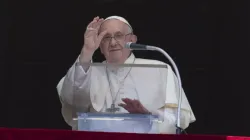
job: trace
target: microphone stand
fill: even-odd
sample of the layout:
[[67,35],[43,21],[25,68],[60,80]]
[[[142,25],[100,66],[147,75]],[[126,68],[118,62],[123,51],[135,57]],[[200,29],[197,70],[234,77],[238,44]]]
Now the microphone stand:
[[179,98],[178,102],[177,117],[177,123],[176,134],[181,134],[182,130],[182,128],[180,126],[180,121],[181,111],[182,95],[182,85],[180,75],[177,67],[175,63],[171,57],[162,49],[154,46],[149,46],[147,45],[145,49],[141,49],[139,48],[134,50],[148,50],[157,51],[161,53],[169,60],[172,65],[175,72],[178,80],[179,90]]

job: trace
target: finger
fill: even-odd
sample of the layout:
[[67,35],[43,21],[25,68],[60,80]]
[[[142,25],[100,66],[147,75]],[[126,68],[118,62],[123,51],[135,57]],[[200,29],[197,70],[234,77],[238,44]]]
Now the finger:
[[127,105],[128,104],[120,103],[119,102],[118,106],[125,108]]
[[93,23],[92,26],[93,28],[97,29],[99,23],[99,19],[97,20],[95,20],[97,21]]
[[99,30],[101,26],[104,21],[104,19],[100,19],[97,24],[96,27],[97,30]]
[[125,98],[121,100],[123,101],[123,102],[130,106],[133,106],[132,100],[128,98]]
[[99,27],[102,23],[104,20],[103,18],[99,19],[96,19],[98,20],[94,23],[93,24],[93,28],[97,28],[95,29],[99,28]]
[[125,107],[126,105],[127,104],[119,103],[118,106]]
[[126,108],[129,108],[130,112],[137,113],[139,113],[138,107],[136,105],[135,100],[133,100],[128,98],[124,100],[128,107]]
[[141,105],[140,101],[136,100],[133,100],[128,98],[125,98],[121,100],[123,101],[127,104],[131,104],[133,106],[139,108],[137,107]]
[[122,98],[121,100],[126,103],[127,102],[127,98]]
[[87,28],[93,28],[93,24],[98,21],[94,20],[92,21],[88,24]]
[[131,99],[127,98],[122,98],[122,102],[123,101],[126,103],[131,103],[133,101]]
[[93,24],[97,22],[99,18],[100,17],[96,17],[88,24],[87,28],[93,28]]
[[122,107],[127,110],[129,107],[126,105],[128,104],[120,103],[119,102],[118,106]]
[[132,107],[128,105],[125,105],[122,107],[130,113],[136,113],[135,109]]
[[117,105],[122,107],[130,113],[135,113],[135,109],[131,106],[123,103],[121,103]]
[[98,35],[97,40],[97,42],[99,45],[102,40],[104,36],[107,32],[106,30],[102,32]]

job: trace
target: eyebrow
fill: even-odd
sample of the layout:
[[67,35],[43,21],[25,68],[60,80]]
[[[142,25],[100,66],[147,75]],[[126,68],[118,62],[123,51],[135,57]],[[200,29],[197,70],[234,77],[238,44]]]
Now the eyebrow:
[[[113,34],[124,34],[120,31],[118,31]],[[111,35],[111,33],[106,33],[105,36]]]

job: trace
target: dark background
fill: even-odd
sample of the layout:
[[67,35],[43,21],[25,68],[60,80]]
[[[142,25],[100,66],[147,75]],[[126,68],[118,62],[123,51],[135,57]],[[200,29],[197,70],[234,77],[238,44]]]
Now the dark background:
[[[62,118],[60,110],[61,106],[56,91],[56,85],[73,63],[80,52],[83,42],[83,34],[88,23],[96,16],[105,17],[113,15],[117,15],[125,17],[133,27],[138,38],[138,43],[153,45],[162,47],[173,57],[179,68],[185,90],[197,119],[186,131],[191,134],[246,135],[250,136],[249,103],[247,102],[249,98],[247,87],[242,87],[244,78],[240,67],[243,60],[241,55],[242,49],[248,47],[248,1],[213,1],[209,0],[177,1],[142,1],[137,0],[123,1],[108,0],[104,1],[98,0],[90,2],[85,0],[79,1],[53,1],[49,0],[33,1],[17,1],[12,0],[2,4],[7,13],[2,17],[3,25],[1,46],[1,90],[1,103],[0,126],[12,128],[35,128],[58,129],[70,129]],[[157,59],[167,62],[161,54],[154,52],[135,52],[138,57]],[[98,51],[95,55],[95,61],[101,61],[103,58]],[[247,55],[243,55],[246,61]]]

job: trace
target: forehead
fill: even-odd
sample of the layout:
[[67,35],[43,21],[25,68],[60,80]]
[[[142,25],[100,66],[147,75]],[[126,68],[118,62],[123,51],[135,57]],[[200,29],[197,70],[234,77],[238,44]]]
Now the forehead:
[[123,22],[119,20],[113,19],[109,19],[111,20],[108,20],[104,22],[103,23],[100,28],[100,32],[104,31],[105,29],[107,32],[108,33],[122,32],[126,32],[128,29],[129,28],[128,25],[127,25]]

